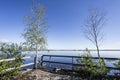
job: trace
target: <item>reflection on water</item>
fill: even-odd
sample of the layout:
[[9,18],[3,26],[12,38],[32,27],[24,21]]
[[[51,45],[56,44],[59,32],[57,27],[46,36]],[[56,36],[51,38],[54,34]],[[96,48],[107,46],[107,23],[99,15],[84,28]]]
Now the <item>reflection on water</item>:
[[[83,52],[85,51],[48,51],[50,52],[46,51],[39,51],[38,55],[39,54],[38,62],[39,61],[41,60],[41,55],[58,55],[73,56],[80,56],[85,53]],[[120,58],[120,51],[100,51],[100,53],[101,57],[105,57],[116,58]],[[65,62],[70,63],[73,61],[71,60],[73,59],[69,58],[61,57],[63,58],[57,57],[48,58],[50,57],[44,57],[44,60],[48,60],[60,62]],[[45,62],[46,66],[56,67],[60,67],[70,69],[72,69],[72,66],[68,65],[58,64],[52,63],[48,64],[50,63],[46,63]],[[117,61],[109,61],[105,60],[106,66],[113,67],[115,66],[113,64],[119,61],[115,60]],[[22,54],[26,56],[34,56],[35,55],[35,51],[30,51],[32,52],[23,52]],[[34,61],[34,59],[32,58],[28,59],[26,59],[24,60],[24,64],[29,63]],[[97,57],[97,52],[96,51],[92,51],[90,52],[93,57]],[[33,65],[25,67],[21,68],[23,69],[33,68]],[[74,63],[76,63],[77,59],[78,58],[74,59]],[[40,63],[37,65],[40,66]]]

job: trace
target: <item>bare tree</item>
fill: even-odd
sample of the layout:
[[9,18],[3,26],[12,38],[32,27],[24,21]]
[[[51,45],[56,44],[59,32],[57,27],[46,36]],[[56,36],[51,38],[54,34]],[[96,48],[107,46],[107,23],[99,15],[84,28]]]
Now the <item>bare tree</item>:
[[83,27],[83,31],[85,35],[85,37],[93,43],[96,47],[99,59],[99,62],[101,66],[100,57],[99,46],[103,39],[102,28],[106,20],[106,17],[105,12],[98,10],[100,9],[94,8],[96,9],[90,9],[89,12],[89,16],[88,17],[86,22],[85,20],[85,23]]

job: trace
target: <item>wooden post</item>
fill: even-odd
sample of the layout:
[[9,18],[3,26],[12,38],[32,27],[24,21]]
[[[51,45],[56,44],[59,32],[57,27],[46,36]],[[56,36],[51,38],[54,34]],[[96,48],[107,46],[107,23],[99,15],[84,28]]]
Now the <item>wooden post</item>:
[[42,55],[41,58],[41,68],[43,65],[43,59],[44,55]]
[[[49,58],[49,62],[50,60],[51,62],[51,55]],[[49,67],[51,68],[50,62],[49,63]]]
[[72,58],[72,80],[73,80],[73,56]]

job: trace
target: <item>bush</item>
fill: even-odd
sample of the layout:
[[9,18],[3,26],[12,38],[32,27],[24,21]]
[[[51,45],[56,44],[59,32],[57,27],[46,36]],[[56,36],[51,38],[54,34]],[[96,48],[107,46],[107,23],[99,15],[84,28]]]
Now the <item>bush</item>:
[[107,74],[108,71],[105,65],[104,59],[99,60],[101,61],[101,66],[99,66],[99,63],[94,60],[96,59],[92,59],[92,57],[89,50],[87,48],[85,52],[82,56],[83,57],[79,59],[79,63],[84,65],[84,67],[80,67],[79,70],[79,76],[90,79],[90,80],[93,79],[98,79],[102,77],[103,75]]
[[119,70],[119,72],[115,73],[114,72],[115,76],[120,76],[120,58],[117,63],[114,64],[116,68],[117,67]]
[[[0,65],[0,80],[3,79],[4,80],[5,78],[5,80],[10,78],[19,74],[21,70],[20,69],[19,67],[21,67],[19,66],[23,64],[23,60],[22,57],[23,57],[21,53],[22,49],[21,51],[21,47],[16,44],[2,44],[1,47],[1,52],[2,56],[0,58],[1,59],[15,58],[15,60],[9,61],[4,61],[2,62],[1,60]],[[10,69],[10,68],[14,68],[15,69]]]

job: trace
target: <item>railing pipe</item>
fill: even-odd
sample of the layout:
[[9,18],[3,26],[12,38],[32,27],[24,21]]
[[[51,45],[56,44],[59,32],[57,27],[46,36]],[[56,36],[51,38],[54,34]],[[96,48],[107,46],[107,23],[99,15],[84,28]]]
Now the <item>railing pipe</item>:
[[[54,63],[59,64],[72,65],[72,69],[73,71],[74,68],[73,67],[76,66],[83,66],[84,67],[86,65],[82,64],[75,64],[74,62],[74,58],[86,58],[87,60],[88,57],[74,56],[70,56],[56,55],[42,55],[42,56],[41,60],[43,64],[43,62]],[[52,57],[63,57],[72,58],[72,63],[62,62],[53,61],[49,60],[50,61],[44,60],[43,61],[43,57],[45,57],[45,56],[49,57],[47,56]],[[102,58],[106,60],[119,60],[119,58],[113,58],[101,57]],[[113,67],[109,67],[107,66],[105,67],[109,69],[120,70],[120,68]],[[92,59],[100,59],[97,57],[92,57]],[[96,67],[98,66],[94,66],[92,67]],[[41,66],[42,66],[42,65],[41,64]],[[88,66],[89,66],[89,65],[88,64]]]

